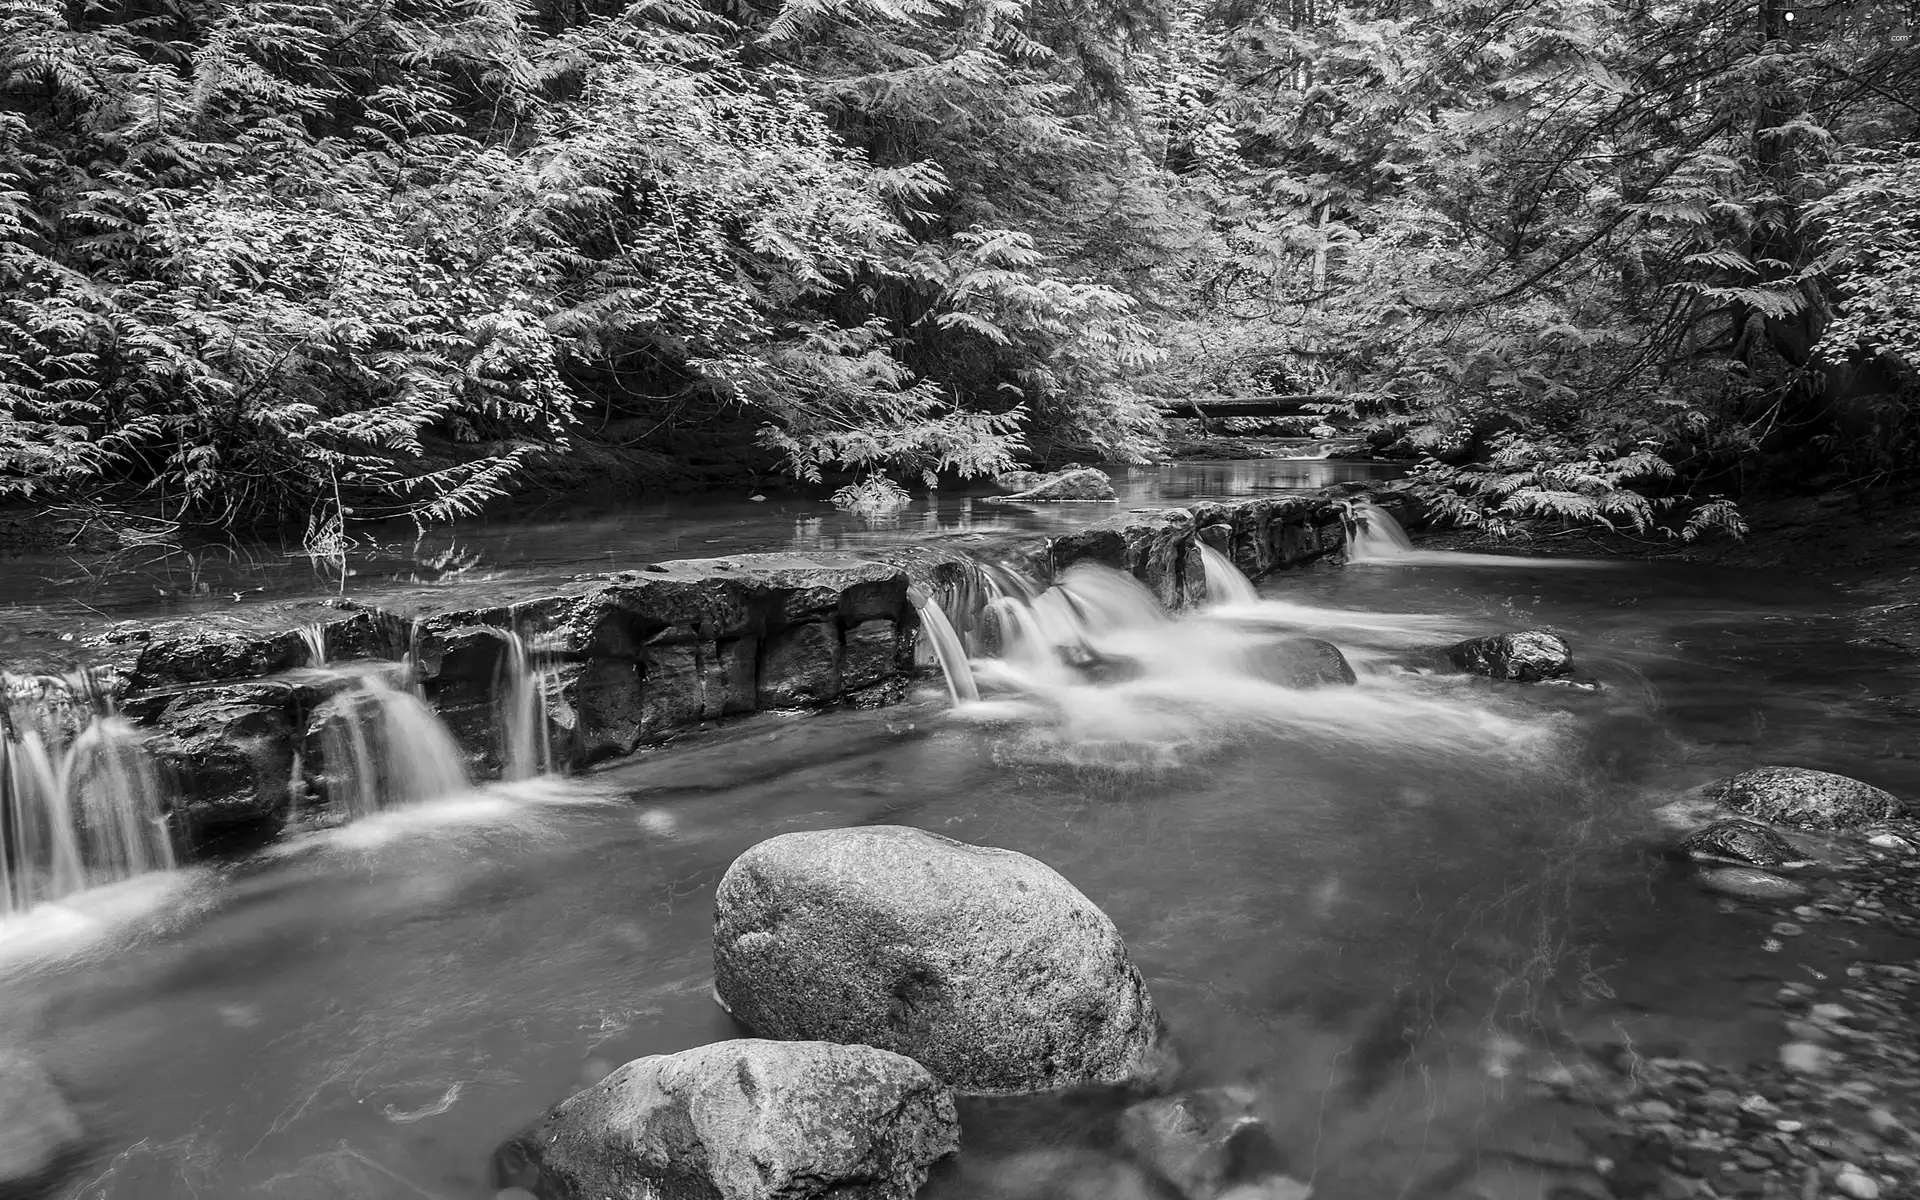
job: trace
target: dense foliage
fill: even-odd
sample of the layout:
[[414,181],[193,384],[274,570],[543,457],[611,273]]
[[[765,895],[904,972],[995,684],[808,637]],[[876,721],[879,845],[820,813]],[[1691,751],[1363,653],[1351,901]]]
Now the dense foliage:
[[1920,354],[1920,59],[1904,7],[1716,0],[1387,0],[1341,5],[1290,0],[803,0],[702,6],[689,0],[256,0],[6,0],[0,48],[0,499],[105,500],[207,525],[288,521],[336,531],[351,517],[460,515],[591,441],[645,445],[673,432],[755,427],[760,452],[803,480],[837,476],[863,502],[1026,458],[1139,459],[1163,436],[1150,396],[1309,389],[1422,463],[1418,485],[1448,516],[1496,524],[1531,515],[1697,532],[1738,524],[1727,498],[1790,462],[1826,485],[1880,478],[1920,461],[1908,403]]

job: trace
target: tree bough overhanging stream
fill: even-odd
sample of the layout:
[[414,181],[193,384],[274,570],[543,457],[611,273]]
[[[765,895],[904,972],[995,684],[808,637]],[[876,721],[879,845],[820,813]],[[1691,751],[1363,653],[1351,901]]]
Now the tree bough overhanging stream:
[[[1268,576],[1253,599],[1161,618],[1142,594],[1097,576],[1071,607],[1098,653],[1071,669],[1013,651],[977,663],[984,700],[952,710],[934,676],[897,707],[754,716],[580,776],[523,778],[374,812],[222,861],[150,873],[0,923],[0,1051],[32,1054],[60,1084],[87,1133],[55,1195],[117,1200],[234,1197],[492,1197],[489,1155],[545,1108],[629,1060],[740,1035],[711,997],[713,889],[730,862],[755,842],[789,831],[890,823],[1026,853],[1055,868],[1111,916],[1167,1020],[1187,1085],[1250,1083],[1289,1173],[1331,1200],[1529,1194],[1591,1178],[1590,1149],[1569,1134],[1584,1115],[1530,1083],[1600,1047],[1734,1065],[1774,1059],[1780,1039],[1774,993],[1875,954],[1916,950],[1888,933],[1774,937],[1778,908],[1737,905],[1701,889],[1653,811],[1698,784],[1764,763],[1811,765],[1920,795],[1920,770],[1906,754],[1915,687],[1904,664],[1863,643],[1839,593],[1825,584],[1694,566],[1422,554]],[[961,1156],[928,1184],[929,1198],[1116,1196],[1112,1116],[1100,1098],[964,1102]],[[1437,652],[1463,637],[1536,627],[1570,639],[1583,687],[1502,683],[1449,671]],[[1354,687],[1292,688],[1263,675],[1263,646],[1298,633],[1336,642],[1358,670]],[[1163,500],[1211,478],[1202,466],[1161,480]]]

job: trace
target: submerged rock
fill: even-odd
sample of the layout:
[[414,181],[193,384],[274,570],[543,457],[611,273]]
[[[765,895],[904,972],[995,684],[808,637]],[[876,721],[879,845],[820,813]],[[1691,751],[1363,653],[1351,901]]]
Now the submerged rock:
[[958,1126],[952,1097],[922,1066],[902,1056],[867,1046],[741,1039],[629,1062],[597,1084],[561,1103],[496,1157],[496,1184],[555,1198],[683,1197],[707,1200],[908,1200],[925,1182],[931,1164],[958,1148]]
[[0,1193],[13,1194],[12,1188],[29,1186],[44,1180],[56,1171],[62,1159],[78,1149],[82,1138],[82,1126],[54,1081],[36,1061],[0,1049]]
[[1111,920],[1046,864],[1013,851],[972,846],[908,827],[871,827],[785,834],[758,844],[734,862],[718,886],[714,937],[716,988],[727,1008],[759,1036],[866,1044],[907,1054],[957,1089],[978,1093],[1038,1092],[1088,1083],[1119,1083],[1151,1075],[1160,1065],[1160,1017]]
[[1706,788],[1706,794],[1729,809],[1767,821],[1807,829],[1834,830],[1856,829],[1900,816],[1905,807],[1899,799],[1879,788],[1845,776],[1798,767],[1761,766],[1717,782]]
[[1744,867],[1722,867],[1700,871],[1698,878],[1701,885],[1709,890],[1744,899],[1767,902],[1788,902],[1801,899],[1808,895],[1808,889],[1797,883],[1766,871]]
[[987,502],[995,503],[1006,502],[1110,501],[1116,498],[1109,478],[1104,472],[1091,468],[1077,468],[1060,471],[1047,476],[1023,490],[1008,496],[986,498]]
[[1573,669],[1572,653],[1567,643],[1556,635],[1542,630],[1530,630],[1465,640],[1449,648],[1447,657],[1457,669],[1498,679],[1531,682],[1568,675]]
[[1283,1166],[1282,1155],[1265,1123],[1254,1113],[1254,1093],[1243,1087],[1224,1087],[1147,1100],[1128,1109],[1119,1120],[1120,1142],[1136,1159],[1155,1170],[1189,1200],[1213,1200],[1234,1187],[1273,1178]]
[[1357,683],[1357,675],[1341,650],[1333,643],[1318,638],[1296,637],[1259,645],[1251,651],[1251,671],[1258,677],[1283,686],[1297,689],[1328,685],[1353,685]]
[[1695,832],[1679,844],[1678,853],[1689,858],[1733,861],[1761,867],[1772,867],[1804,858],[1791,843],[1763,825],[1743,819],[1730,819],[1717,822]]

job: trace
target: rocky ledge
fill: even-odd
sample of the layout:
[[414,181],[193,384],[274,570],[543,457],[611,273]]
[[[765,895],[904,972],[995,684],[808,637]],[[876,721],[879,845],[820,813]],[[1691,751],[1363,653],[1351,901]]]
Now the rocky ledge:
[[[543,728],[556,765],[578,768],[719,720],[762,710],[894,703],[934,661],[910,589],[934,596],[965,636],[985,601],[974,560],[956,548],[912,547],[875,553],[761,554],[670,562],[559,581],[488,584],[483,598],[466,589],[398,591],[376,599],[237,606],[230,613],[57,631],[0,629],[0,668],[14,705],[40,703],[42,716],[59,721],[62,696],[52,676],[79,674],[152,735],[151,746],[177,785],[176,825],[194,843],[239,827],[270,828],[308,815],[325,791],[319,722],[330,699],[373,678],[410,681],[446,723],[476,776],[498,775],[508,754],[502,701],[516,656],[531,655],[545,678]],[[1343,504],[1333,499],[1293,496],[1124,513],[1050,540],[961,541],[966,551],[1004,559],[1043,581],[1079,562],[1098,562],[1135,575],[1172,610],[1205,599],[1202,540],[1229,554],[1249,577],[1307,563],[1341,549]]]

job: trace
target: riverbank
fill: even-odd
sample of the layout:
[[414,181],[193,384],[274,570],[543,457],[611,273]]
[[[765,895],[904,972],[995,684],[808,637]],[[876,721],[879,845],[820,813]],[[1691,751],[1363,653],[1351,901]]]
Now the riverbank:
[[1863,638],[1905,655],[1920,656],[1920,487],[1867,492],[1837,491],[1815,496],[1768,499],[1742,506],[1750,530],[1742,540],[1716,536],[1689,543],[1588,529],[1527,533],[1500,539],[1475,528],[1419,531],[1417,541],[1427,549],[1684,562],[1822,579],[1846,589]]

